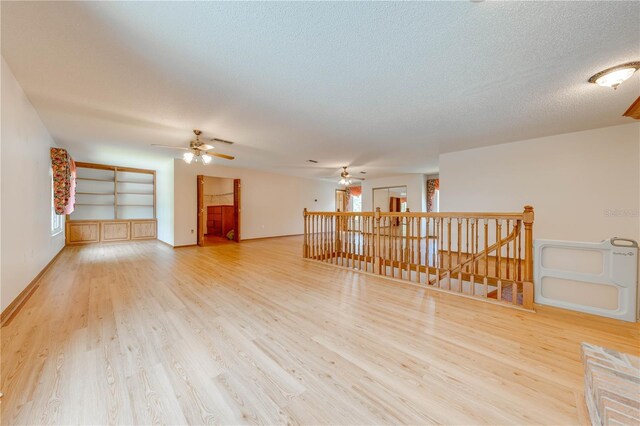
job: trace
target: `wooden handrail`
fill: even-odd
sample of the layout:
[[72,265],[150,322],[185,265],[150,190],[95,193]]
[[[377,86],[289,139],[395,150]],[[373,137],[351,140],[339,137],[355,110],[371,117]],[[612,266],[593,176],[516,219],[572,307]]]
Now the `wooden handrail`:
[[532,206],[525,206],[523,213],[503,212],[382,212],[378,209],[373,212],[314,212],[304,209],[304,230],[303,257],[379,275],[396,278],[426,285],[441,290],[529,309],[533,309],[533,227],[534,215]]
[[508,245],[508,243],[514,240],[520,234],[519,227],[520,226],[516,226],[512,232],[505,239],[501,239],[500,243],[495,243],[480,252],[476,255],[472,256],[472,258],[468,259],[461,263],[458,263],[454,268],[450,269],[450,272],[456,272],[462,268],[470,263],[481,259],[498,249],[498,247],[502,248],[504,246]]

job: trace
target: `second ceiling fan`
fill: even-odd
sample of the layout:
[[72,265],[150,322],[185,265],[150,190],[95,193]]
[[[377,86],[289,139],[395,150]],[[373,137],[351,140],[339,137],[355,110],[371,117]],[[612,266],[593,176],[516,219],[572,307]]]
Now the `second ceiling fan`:
[[351,176],[349,172],[347,170],[347,166],[343,166],[342,169],[343,169],[341,173],[340,174],[341,178],[339,182],[339,184],[344,185],[348,185],[352,184],[352,181],[355,180],[363,181],[366,179],[362,178],[356,177]]

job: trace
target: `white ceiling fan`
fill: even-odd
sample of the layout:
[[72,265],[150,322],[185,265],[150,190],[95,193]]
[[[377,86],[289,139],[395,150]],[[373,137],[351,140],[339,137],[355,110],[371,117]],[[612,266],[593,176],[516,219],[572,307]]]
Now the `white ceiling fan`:
[[[202,133],[199,129],[194,129],[195,139],[191,140],[188,147],[181,147],[157,144],[151,144],[155,146],[166,148],[188,151],[183,154],[183,160],[188,164],[193,161],[198,162],[200,161],[204,164],[209,164],[212,160],[212,156],[234,161],[235,157],[229,155],[213,152],[210,151],[215,147],[204,142],[199,138]],[[216,138],[214,138],[210,141],[225,143],[230,145],[234,142]]]

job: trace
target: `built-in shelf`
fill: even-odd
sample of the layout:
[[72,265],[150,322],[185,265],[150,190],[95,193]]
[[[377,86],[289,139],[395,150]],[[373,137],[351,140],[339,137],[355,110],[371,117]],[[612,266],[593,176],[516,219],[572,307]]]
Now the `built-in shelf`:
[[[113,220],[154,220],[156,203],[155,194],[155,171],[151,170],[87,163],[76,162],[77,176],[77,209],[68,218],[69,222]],[[133,185],[145,185],[137,187]]]
[[94,178],[76,177],[76,180],[94,181],[107,182],[114,182],[114,179],[106,179]]
[[76,195],[104,195],[113,196],[116,194],[114,193],[109,193],[91,192],[76,192]]
[[120,195],[155,195],[151,192],[122,192],[118,191],[117,194]]
[[143,182],[129,181],[119,180],[116,182],[121,183],[137,184],[141,184],[154,185],[154,182]]

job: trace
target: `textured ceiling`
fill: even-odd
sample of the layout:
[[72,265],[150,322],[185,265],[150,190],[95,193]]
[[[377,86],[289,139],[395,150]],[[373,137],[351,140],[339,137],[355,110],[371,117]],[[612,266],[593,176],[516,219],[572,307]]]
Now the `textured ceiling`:
[[[149,143],[185,144],[195,126],[210,136],[237,141],[237,145],[218,147],[219,151],[238,156],[233,164],[317,177],[339,172],[339,165],[352,165],[354,173],[365,168],[370,176],[407,172],[435,172],[438,153],[629,122],[620,116],[640,93],[640,72],[616,91],[586,83],[591,74],[615,64],[640,59],[640,2],[583,2],[247,3],[57,2],[1,2],[2,54],[55,139],[80,158],[99,160],[103,153],[126,147],[124,152],[169,157],[175,153],[149,147]],[[316,167],[305,162],[308,158],[320,161]]]

